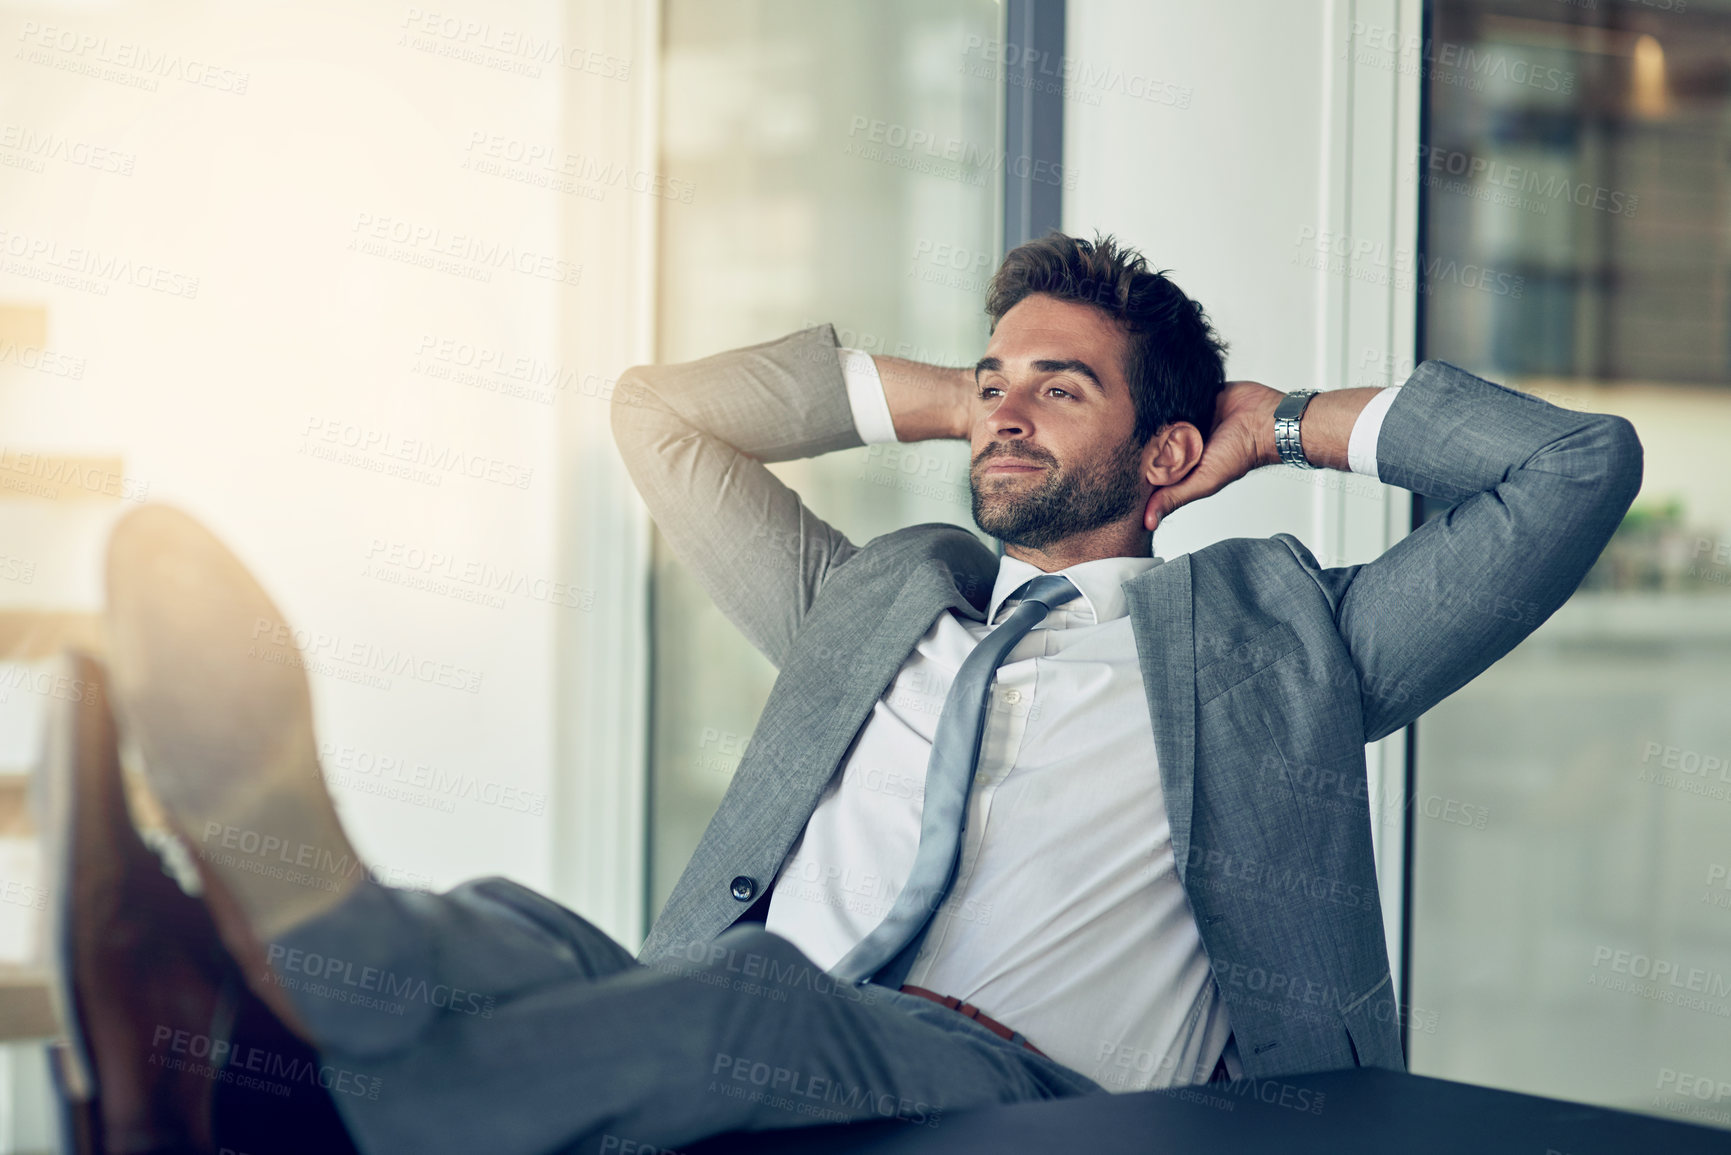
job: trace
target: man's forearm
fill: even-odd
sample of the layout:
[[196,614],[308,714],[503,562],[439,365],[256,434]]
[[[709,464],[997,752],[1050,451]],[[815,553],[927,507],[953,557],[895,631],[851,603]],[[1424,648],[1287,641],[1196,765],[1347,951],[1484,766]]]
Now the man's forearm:
[[879,374],[898,440],[904,442],[938,439],[966,439],[969,435],[969,415],[974,386],[973,368],[945,368],[892,357],[874,355],[873,359]]
[[[1348,447],[1353,427],[1363,409],[1381,390],[1373,387],[1325,391],[1312,398],[1305,409],[1300,423],[1301,441],[1306,459],[1314,466],[1345,471],[1349,469]],[[1279,464],[1281,459],[1275,439],[1274,412],[1284,394],[1271,388],[1265,401],[1266,419],[1259,423],[1260,460],[1262,464]]]

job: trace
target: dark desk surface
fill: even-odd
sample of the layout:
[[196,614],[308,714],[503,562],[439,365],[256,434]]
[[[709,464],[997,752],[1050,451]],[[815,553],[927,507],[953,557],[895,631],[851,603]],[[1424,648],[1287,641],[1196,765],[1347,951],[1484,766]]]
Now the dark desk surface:
[[1452,1155],[1683,1155],[1731,1153],[1731,1131],[1425,1077],[1368,1069],[1297,1076],[1285,1080],[1129,1094],[1101,1095],[958,1112],[940,1119],[936,1127],[891,1121],[724,1136],[680,1149],[687,1155],[839,1155],[991,1152],[995,1155],[1134,1152],[1222,1155],[1226,1153]]

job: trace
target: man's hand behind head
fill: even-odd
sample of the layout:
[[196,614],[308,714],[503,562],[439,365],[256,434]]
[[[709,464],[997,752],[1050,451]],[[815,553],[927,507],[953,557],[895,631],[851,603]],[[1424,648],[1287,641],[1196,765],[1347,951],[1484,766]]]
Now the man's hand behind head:
[[1259,467],[1280,462],[1273,438],[1274,412],[1284,394],[1254,381],[1228,382],[1219,394],[1212,428],[1207,435],[1201,459],[1174,483],[1155,488],[1144,514],[1144,527],[1152,532],[1167,515],[1186,504],[1215,493]]

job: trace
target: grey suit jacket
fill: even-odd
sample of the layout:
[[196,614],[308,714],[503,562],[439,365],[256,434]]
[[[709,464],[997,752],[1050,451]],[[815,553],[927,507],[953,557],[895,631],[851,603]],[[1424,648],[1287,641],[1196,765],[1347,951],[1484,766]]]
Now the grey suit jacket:
[[[1324,569],[1297,538],[1233,539],[1166,561],[1125,584],[1178,869],[1231,1020],[1246,1075],[1259,1078],[1349,1066],[1404,1067],[1373,862],[1364,747],[1409,723],[1505,654],[1570,596],[1609,538],[1641,484],[1642,446],[1626,419],[1564,410],[1437,361],[1420,364],[1385,415],[1377,452],[1382,480],[1455,505],[1367,564]],[[828,324],[688,364],[630,369],[614,394],[613,431],[630,473],[667,541],[732,621],[780,670],[771,694],[720,807],[648,937],[640,957],[650,964],[711,941],[764,893],[871,711],[921,636],[944,611],[982,620],[998,561],[971,533],[952,525],[916,525],[858,546],[816,516],[762,465],[859,445]]]

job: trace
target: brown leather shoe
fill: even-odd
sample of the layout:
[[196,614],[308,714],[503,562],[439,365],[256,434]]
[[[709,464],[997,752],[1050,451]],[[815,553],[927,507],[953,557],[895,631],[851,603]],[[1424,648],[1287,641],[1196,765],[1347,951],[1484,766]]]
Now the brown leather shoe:
[[196,863],[208,908],[229,951],[240,962],[255,994],[304,1039],[312,1041],[285,993],[270,981],[265,943],[334,907],[366,879],[364,866],[342,830],[317,760],[310,695],[294,631],[263,589],[213,534],[177,508],[150,504],[124,517],[113,531],[108,548],[106,627],[115,709],[122,731],[142,755],[145,777]]
[[[222,1150],[353,1153],[330,1098],[318,1084],[319,1062],[248,990],[202,902],[184,893],[137,834],[128,811],[103,668],[86,654],[63,658],[66,696],[51,701],[47,743],[37,782],[53,906],[50,933],[56,1000],[67,1041],[57,1052],[56,1081],[65,1095],[66,1148],[80,1155],[214,1155]],[[292,1086],[245,1079],[246,1066],[261,1067],[265,1055],[272,1070],[307,1073]]]
[[131,826],[100,666],[86,655],[65,658],[66,697],[51,701],[47,742],[39,779],[43,809],[43,840],[54,902],[51,935],[57,1006],[68,1036],[60,1076],[69,1094],[80,1104],[92,1150],[118,1153],[214,1150],[210,1127],[214,1082],[164,1063],[175,1035],[207,1039],[225,1004],[232,1008],[240,980],[201,905],[171,880]]

